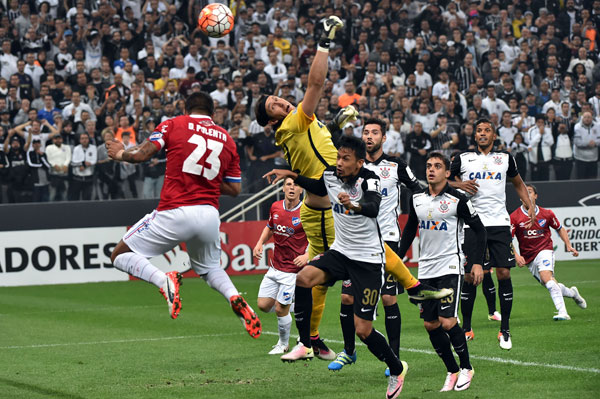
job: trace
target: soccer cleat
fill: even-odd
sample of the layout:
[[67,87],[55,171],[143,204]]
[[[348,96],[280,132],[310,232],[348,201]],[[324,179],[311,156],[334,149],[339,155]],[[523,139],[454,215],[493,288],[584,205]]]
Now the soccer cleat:
[[488,320],[491,321],[501,321],[501,316],[499,312],[495,311],[493,312],[495,313],[488,315]]
[[240,295],[235,295],[230,298],[230,302],[233,312],[239,317],[247,331],[249,335],[253,338],[258,338],[261,334],[262,330],[260,321],[257,315],[251,307],[247,303],[244,298]]
[[570,316],[565,312],[566,313],[559,313],[553,316],[553,320],[556,321],[566,321],[571,320]]
[[499,331],[498,336],[499,344],[501,349],[508,350],[512,349],[512,345],[510,333],[507,331]]
[[459,375],[459,371],[455,373],[447,372],[447,376],[445,380],[444,384],[440,392],[452,391],[455,387]]
[[386,396],[387,399],[396,399],[401,392],[406,374],[408,369],[408,365],[405,361],[401,361],[402,365],[403,365],[403,369],[402,373],[398,376],[393,375],[389,376],[388,385]]
[[469,369],[463,368],[464,369],[460,369],[454,390],[457,391],[462,391],[468,389],[471,383],[474,374],[474,370],[473,369]]
[[320,359],[324,360],[329,361],[336,359],[336,353],[331,350],[318,335],[310,337],[311,341],[311,346],[314,350],[314,354]]
[[276,345],[274,345],[272,350],[267,353],[270,355],[281,355],[287,352],[290,346],[282,344],[278,342]]
[[573,298],[576,303],[580,308],[585,309],[587,308],[587,304],[585,300],[580,294],[576,286],[571,287],[571,289],[575,292],[575,296]]
[[293,362],[299,360],[312,360],[314,357],[314,353],[313,348],[309,348],[305,347],[302,343],[298,343],[290,352],[280,357],[283,362]]
[[343,351],[338,354],[335,360],[328,365],[328,369],[334,371],[338,371],[342,369],[345,365],[349,365],[355,363],[357,359],[356,351],[353,355],[348,355],[344,349]]
[[473,341],[474,339],[474,333],[472,329],[468,331],[465,331],[465,337],[466,341]]
[[446,288],[438,289],[423,283],[420,283],[417,285],[407,289],[408,296],[409,298],[417,301],[421,301],[433,299],[441,299],[446,297],[454,293],[454,290]]
[[389,368],[386,368],[384,373],[385,375],[385,377],[389,377],[390,375],[390,373]]
[[179,295],[179,289],[181,284],[182,284],[181,280],[182,278],[181,274],[175,271],[166,273],[166,280],[162,288],[159,289],[159,291],[163,296],[167,302],[170,315],[172,319],[176,319],[180,313],[181,307],[181,299]]

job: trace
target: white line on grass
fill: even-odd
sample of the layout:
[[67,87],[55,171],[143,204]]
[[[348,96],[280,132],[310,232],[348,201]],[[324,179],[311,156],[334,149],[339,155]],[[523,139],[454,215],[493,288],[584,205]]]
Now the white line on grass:
[[99,307],[79,308],[61,309],[27,312],[4,313],[0,313],[0,317],[11,316],[33,315],[36,314],[61,313],[75,313],[82,312],[105,311],[114,311],[117,309],[138,309],[151,308],[162,307],[163,305],[136,305],[132,306],[107,306]]
[[[87,345],[97,345],[127,343],[151,342],[173,340],[192,339],[206,337],[218,337],[240,335],[243,333],[222,333],[218,334],[211,334],[184,336],[176,336],[149,338],[141,338],[116,340],[94,341],[70,343],[39,344],[27,345],[1,346],[0,350],[35,349],[43,348],[64,347]],[[521,366],[531,366],[592,373],[596,374],[600,374],[600,369],[594,368],[586,368],[557,364],[530,362],[494,357],[471,355],[472,358],[498,363],[511,364]],[[434,351],[428,350],[409,348],[401,348],[402,351],[432,355],[437,355]],[[343,341],[327,339],[324,341],[343,345]],[[263,331],[263,334],[268,335],[278,336],[277,332]],[[358,343],[359,346],[365,346],[361,343]]]

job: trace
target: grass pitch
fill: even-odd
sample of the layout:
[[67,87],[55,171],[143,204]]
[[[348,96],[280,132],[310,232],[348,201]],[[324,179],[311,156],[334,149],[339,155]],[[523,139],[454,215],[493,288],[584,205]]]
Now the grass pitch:
[[[265,333],[256,341],[249,337],[222,297],[199,279],[186,279],[182,289],[183,309],[178,320],[170,320],[164,299],[153,286],[143,282],[107,283],[7,288],[0,289],[0,354],[3,364],[0,380],[0,398],[344,398],[384,398],[387,382],[383,374],[385,365],[376,360],[362,344],[357,347],[358,363],[334,373],[327,370],[327,363],[316,358],[312,362],[282,363],[277,357],[266,354],[277,340],[275,314],[261,315]],[[525,268],[513,271],[514,302],[511,324],[513,348],[510,352],[500,351],[496,338],[500,323],[487,321],[484,297],[479,288],[473,323],[475,340],[468,344],[476,374],[470,389],[463,392],[438,393],[445,379],[445,367],[433,351],[416,309],[404,295],[399,297],[402,316],[401,358],[409,363],[409,369],[401,398],[453,397],[470,398],[596,398],[600,389],[600,261],[571,261],[557,263],[557,279],[568,286],[577,285],[589,308],[581,311],[570,298],[565,300],[572,320],[568,322],[553,322],[554,308],[547,290],[537,283]],[[337,352],[343,348],[338,316],[340,284],[329,293],[321,334]],[[234,277],[234,283],[254,307],[261,276]],[[374,325],[383,333],[385,329],[382,316]]]

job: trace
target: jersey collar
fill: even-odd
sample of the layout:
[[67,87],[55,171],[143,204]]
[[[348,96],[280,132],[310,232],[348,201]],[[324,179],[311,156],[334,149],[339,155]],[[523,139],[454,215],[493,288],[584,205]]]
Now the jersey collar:
[[285,199],[284,199],[282,204],[285,211],[292,212],[300,208],[302,204],[302,201],[299,201],[297,205],[293,208],[291,209],[287,209],[285,203]]
[[[522,212],[522,213],[527,216],[528,216],[528,212],[527,211],[522,204],[520,208]],[[536,204],[535,209],[535,214],[537,215],[539,212],[539,208]]]
[[382,154],[379,158],[372,162],[371,162],[366,159],[365,158],[365,163],[370,164],[378,165],[381,161],[387,158],[387,155],[384,153],[382,153]]
[[209,120],[213,121],[211,117],[207,115],[195,114],[190,114],[189,117],[200,119]]
[[[449,183],[446,183],[446,185],[444,187],[437,196],[441,196],[445,194],[449,189]],[[427,192],[429,196],[433,196],[430,190],[429,186],[427,186]]]

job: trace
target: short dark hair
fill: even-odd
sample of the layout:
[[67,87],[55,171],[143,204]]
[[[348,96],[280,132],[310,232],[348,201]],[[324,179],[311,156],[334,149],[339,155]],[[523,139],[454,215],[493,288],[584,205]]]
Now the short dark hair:
[[387,135],[386,134],[386,122],[381,119],[377,118],[370,118],[366,120],[363,125],[363,130],[366,125],[372,124],[376,124],[380,126],[382,133],[383,136]]
[[208,93],[200,91],[192,94],[186,99],[185,103],[185,107],[186,113],[190,114],[194,111],[200,112],[209,116],[212,116],[214,112],[214,103],[212,97]]
[[528,183],[527,182],[526,187],[531,187],[534,192],[537,196],[538,193],[538,191],[536,187],[536,186],[530,183]]
[[439,152],[434,152],[429,153],[426,159],[426,162],[432,158],[436,158],[442,160],[446,170],[450,170],[450,160],[443,154]]
[[496,134],[496,129],[494,123],[490,122],[492,121],[486,118],[481,118],[477,120],[476,121],[474,124],[474,131],[478,131],[477,130],[478,125],[486,123],[489,124],[492,128],[494,134]]
[[259,125],[263,126],[263,127],[267,125],[270,120],[271,119],[267,113],[266,108],[266,103],[268,96],[266,95],[262,95],[258,101],[255,107],[255,111],[256,119]]
[[364,142],[360,139],[354,136],[342,135],[338,141],[337,146],[338,149],[345,148],[353,150],[357,159],[366,159],[366,146]]

